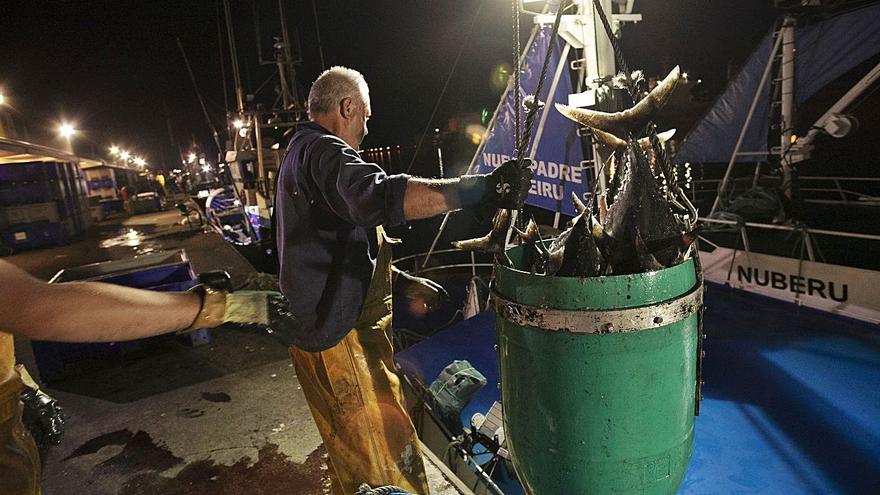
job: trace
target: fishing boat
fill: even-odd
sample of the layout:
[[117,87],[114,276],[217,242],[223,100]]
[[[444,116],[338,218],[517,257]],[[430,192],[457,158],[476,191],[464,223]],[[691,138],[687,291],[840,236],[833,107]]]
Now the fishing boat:
[[[786,197],[781,178],[835,135],[855,127],[846,110],[873,87],[880,22],[878,4],[861,4],[857,10],[789,9],[715,105],[684,139],[668,148],[694,203],[701,208],[700,259],[706,288],[702,321],[707,342],[696,348],[696,382],[691,388],[693,445],[688,462],[644,441],[637,447],[655,450],[631,462],[629,472],[561,488],[549,480],[539,487],[530,482],[541,469],[547,480],[565,479],[601,458],[616,458],[623,446],[607,442],[611,431],[647,402],[629,397],[631,410],[614,412],[597,441],[572,448],[563,425],[575,415],[589,431],[602,416],[584,416],[580,388],[600,387],[584,375],[567,375],[571,351],[527,345],[520,371],[510,371],[510,330],[504,328],[512,313],[498,299],[516,292],[554,297],[557,290],[533,281],[525,267],[496,265],[491,256],[445,248],[455,216],[445,217],[427,252],[397,259],[397,266],[443,282],[453,299],[425,318],[395,307],[396,362],[413,405],[414,418],[421,440],[478,494],[575,493],[867,493],[880,486],[879,405],[869,398],[880,381],[880,362],[876,350],[876,299],[869,294],[878,266],[830,263],[832,254],[818,236],[874,243],[876,233],[817,228],[774,213],[761,221],[719,214],[744,189],[730,184],[775,185],[777,197]],[[520,61],[521,86],[508,85],[468,170],[489,171],[514,156],[518,95],[534,94],[543,71],[550,90],[537,95],[546,109],[537,119],[527,155],[535,161],[535,178],[526,213],[549,220],[545,233],[576,214],[569,193],[588,199],[605,184],[602,166],[609,156],[599,143],[552,109],[555,102],[614,111],[609,83],[617,71],[612,43],[603,33],[602,14],[616,32],[620,23],[641,20],[631,5],[581,2],[576,12],[566,12],[554,28],[555,6],[534,12],[534,26]],[[877,197],[868,190],[843,185],[850,181],[824,173],[811,179],[802,174],[804,204],[873,208]],[[800,127],[789,119],[774,136],[768,135],[771,109],[791,120],[795,99],[799,104],[858,67],[864,70],[853,87]],[[544,389],[556,390],[552,405],[544,398],[505,406],[501,396],[510,394],[509,380],[542,381]],[[783,96],[802,81],[816,86],[770,104],[769,73],[791,65],[803,76],[794,80],[786,67],[777,79]],[[552,440],[541,455],[522,449],[523,429]],[[744,157],[752,166],[747,174],[733,173],[735,161]],[[487,283],[496,283],[494,308],[489,302]],[[783,234],[784,249],[778,237],[761,237],[755,230]],[[707,199],[703,197],[711,184],[725,184]],[[733,233],[711,229],[713,225],[734,226]],[[720,118],[725,107],[739,116]],[[778,178],[765,178],[776,164]],[[594,371],[612,374],[611,364]],[[540,70],[548,53],[550,70]],[[512,450],[510,434],[521,439]],[[871,128],[864,126],[858,131],[870,136]],[[820,248],[830,259],[821,263]],[[775,138],[781,147],[765,146]],[[559,458],[563,443],[570,450]]]

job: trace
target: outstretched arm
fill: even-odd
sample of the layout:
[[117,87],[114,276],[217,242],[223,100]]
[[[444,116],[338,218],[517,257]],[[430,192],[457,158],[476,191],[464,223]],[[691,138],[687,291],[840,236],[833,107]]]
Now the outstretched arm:
[[74,342],[99,342],[131,340],[185,329],[196,319],[201,307],[201,296],[195,293],[165,293],[94,282],[75,282],[59,284],[48,284],[31,276],[8,262],[0,260],[0,330],[33,339]]
[[454,179],[427,179],[412,177],[407,181],[403,207],[405,220],[413,220],[427,218],[461,208],[483,207],[492,210],[499,208],[516,209],[521,207],[529,191],[533,174],[529,167],[531,161],[527,160],[520,164],[512,160],[506,162],[489,174],[467,175]]
[[407,221],[428,218],[463,207],[458,197],[459,179],[426,179],[413,177],[408,180],[406,191],[404,195],[404,214]]

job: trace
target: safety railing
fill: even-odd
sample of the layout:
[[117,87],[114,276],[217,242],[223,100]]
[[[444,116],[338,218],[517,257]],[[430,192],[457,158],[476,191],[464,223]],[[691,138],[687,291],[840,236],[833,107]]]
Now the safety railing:
[[[818,204],[876,206],[880,206],[880,195],[858,190],[852,187],[857,184],[868,185],[874,189],[880,191],[880,177],[845,177],[823,176],[807,176],[798,178],[802,199],[805,203]],[[699,179],[693,180],[689,192],[692,200],[697,202],[700,198],[713,197],[717,194],[717,186],[722,179]],[[772,178],[765,176],[743,176],[729,179],[731,193],[756,186],[761,182]]]
[[[809,261],[816,261],[818,251],[815,236],[829,236],[850,239],[856,239],[865,241],[880,242],[880,235],[866,233],[838,231],[834,230],[810,228],[805,226],[784,224],[770,224],[754,222],[740,222],[733,220],[710,218],[699,218],[705,224],[728,225],[737,233],[742,243],[742,249],[747,252],[752,252],[753,242],[748,233],[748,229],[759,229],[769,231],[782,231],[799,234],[804,249],[804,253]],[[700,235],[701,241],[715,248],[722,247],[717,243],[706,237],[711,231]]]

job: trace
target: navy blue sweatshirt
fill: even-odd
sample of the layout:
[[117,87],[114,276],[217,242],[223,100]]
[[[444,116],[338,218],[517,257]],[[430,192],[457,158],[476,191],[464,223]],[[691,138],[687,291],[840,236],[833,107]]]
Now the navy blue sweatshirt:
[[405,223],[403,200],[409,175],[388,175],[376,164],[363,161],[357,151],[316,123],[310,122],[299,127],[292,138],[279,172],[275,203],[278,254],[280,263],[279,283],[292,311],[303,323],[300,334],[294,336],[294,345],[306,351],[321,351],[336,345],[351,329],[358,319],[375,266],[377,243],[375,227],[379,225],[392,226]]

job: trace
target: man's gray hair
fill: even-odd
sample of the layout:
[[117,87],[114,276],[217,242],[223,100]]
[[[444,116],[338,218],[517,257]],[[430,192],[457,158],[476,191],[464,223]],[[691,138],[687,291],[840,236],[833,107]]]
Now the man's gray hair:
[[311,115],[326,114],[335,110],[340,101],[347,97],[354,98],[356,102],[366,104],[369,108],[369,88],[362,74],[356,70],[340,66],[335,66],[324,71],[312,85],[308,98],[308,110]]

